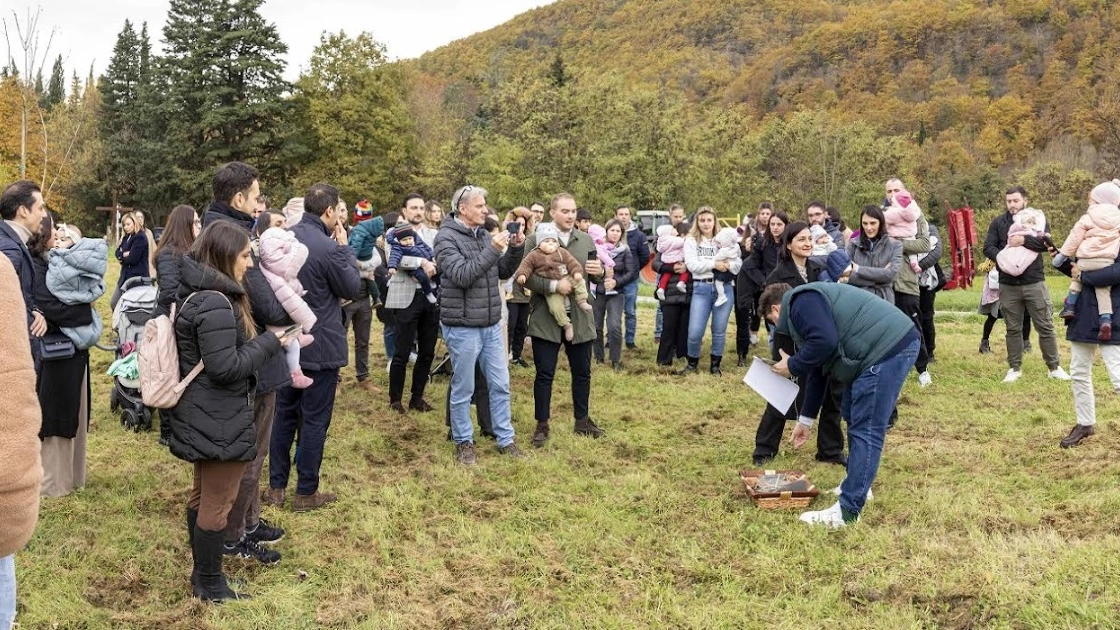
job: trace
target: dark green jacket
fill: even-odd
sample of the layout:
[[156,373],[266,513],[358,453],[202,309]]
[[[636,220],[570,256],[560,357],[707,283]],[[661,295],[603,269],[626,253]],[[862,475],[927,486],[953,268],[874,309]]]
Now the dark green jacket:
[[783,297],[780,316],[776,329],[778,333],[789,335],[799,348],[806,340],[792,325],[790,314],[790,302],[803,291],[813,291],[823,296],[829,303],[840,340],[835,352],[822,366],[822,372],[830,373],[842,383],[851,383],[866,369],[882,360],[913,328],[912,321],[893,304],[871,293],[845,284],[812,282],[788,291]]
[[[529,277],[524,287],[531,292],[528,328],[528,335],[561,344],[563,338],[563,331],[549,312],[544,298],[550,287],[550,281],[536,276]],[[595,340],[594,320],[591,313],[585,312],[573,303],[570,316],[574,330],[574,337],[572,343],[577,344]],[[582,264],[588,260],[588,255],[595,252],[594,242],[588,234],[573,228],[568,245],[560,244]],[[524,246],[524,252],[529,252],[536,247],[536,235],[529,235]],[[588,274],[584,273],[585,284],[590,281]],[[595,294],[589,294],[589,301],[594,302]]]

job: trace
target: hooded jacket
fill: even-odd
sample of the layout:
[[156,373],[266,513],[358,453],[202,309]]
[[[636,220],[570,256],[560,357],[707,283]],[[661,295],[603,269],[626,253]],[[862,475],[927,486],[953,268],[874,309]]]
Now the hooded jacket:
[[50,250],[44,282],[46,290],[55,298],[66,305],[84,305],[91,310],[90,323],[76,326],[61,325],[60,330],[80,349],[92,348],[99,340],[102,332],[102,321],[92,304],[105,293],[104,276],[107,270],[108,245],[103,239],[83,238],[67,249]]
[[[1014,216],[1008,211],[993,219],[989,226],[983,249],[985,257],[995,263],[999,254],[1007,245],[1009,229],[1014,221]],[[1044,282],[1044,267],[1041,255],[1020,275],[1013,276],[1000,269],[999,279],[1000,285],[1022,286]],[[1025,237],[1024,247],[1036,252],[1043,252],[1048,250],[1046,244],[1036,237]]]
[[[293,323],[275,295],[260,269],[259,260],[254,253],[254,266],[247,270],[242,283],[249,297],[256,331],[259,336],[270,326],[285,327]],[[262,367],[258,374],[258,394],[267,394],[291,383],[291,378],[283,354],[278,354]],[[220,202],[213,202],[202,216],[203,227],[220,220],[231,221],[239,225],[251,234],[254,222],[251,216]],[[166,259],[164,265],[169,268],[174,262]],[[174,273],[177,278],[179,273],[177,265]],[[177,287],[172,295],[177,298]],[[178,287],[179,282],[177,279],[174,286]]]
[[199,263],[188,256],[183,258],[178,314],[174,325],[179,356],[180,376],[188,374],[201,359],[205,368],[186,388],[170,416],[172,454],[187,461],[251,461],[258,448],[253,420],[253,401],[256,388],[256,372],[271,358],[280,353],[280,341],[272,332],[248,339],[243,326],[241,310],[233,305],[246,293],[242,286],[223,274]]
[[[0,557],[6,557],[20,550],[30,539],[37,523],[42,475],[39,432],[41,415],[36,390],[36,375],[31,355],[29,337],[25,327],[18,325],[0,326],[0,379],[5,389],[5,410],[0,415],[0,515]],[[0,261],[0,321],[19,323],[25,318],[26,307],[21,296],[20,281],[8,259]]]
[[1099,258],[1116,259],[1120,253],[1120,208],[1107,204],[1093,204],[1078,220],[1059,250],[1069,258]]
[[303,298],[304,289],[298,278],[298,274],[308,258],[309,253],[307,247],[298,241],[291,232],[277,228],[269,228],[261,236],[259,243],[259,255],[262,272],[284,309],[302,328],[304,333],[310,333],[317,319],[307,303]]

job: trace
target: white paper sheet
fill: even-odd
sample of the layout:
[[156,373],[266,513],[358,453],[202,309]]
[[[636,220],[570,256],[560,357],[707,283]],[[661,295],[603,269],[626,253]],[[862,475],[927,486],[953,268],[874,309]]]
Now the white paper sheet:
[[743,378],[743,382],[759,394],[770,404],[782,413],[786,413],[794,401],[799,389],[798,385],[786,378],[772,371],[771,366],[755,356],[747,373]]

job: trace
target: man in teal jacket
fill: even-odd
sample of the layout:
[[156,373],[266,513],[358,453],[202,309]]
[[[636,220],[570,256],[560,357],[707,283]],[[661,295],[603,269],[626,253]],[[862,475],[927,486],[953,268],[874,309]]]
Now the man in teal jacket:
[[840,500],[828,509],[803,513],[800,520],[811,524],[820,523],[836,528],[858,519],[878,470],[889,419],[909,369],[913,366],[920,346],[918,331],[908,317],[892,304],[866,291],[844,284],[814,282],[793,289],[787,284],[769,285],[760,297],[760,310],[779,333],[788,335],[794,340],[797,351],[792,357],[782,352],[782,359],[771,369],[784,376],[797,375],[805,387],[804,403],[791,437],[795,449],[806,442],[822,401],[829,375],[845,385],[840,413],[848,422],[849,453],[847,475],[840,487]]

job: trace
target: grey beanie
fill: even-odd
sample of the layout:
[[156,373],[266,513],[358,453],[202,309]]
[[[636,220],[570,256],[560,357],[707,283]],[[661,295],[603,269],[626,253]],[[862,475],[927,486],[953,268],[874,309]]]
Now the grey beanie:
[[535,234],[538,246],[543,241],[550,238],[559,241],[559,232],[552,223],[543,223],[536,226]]

